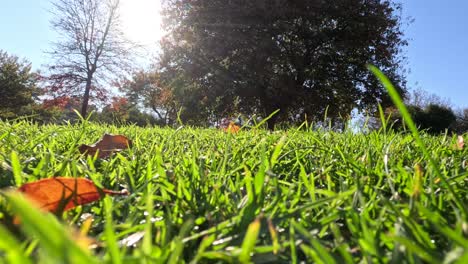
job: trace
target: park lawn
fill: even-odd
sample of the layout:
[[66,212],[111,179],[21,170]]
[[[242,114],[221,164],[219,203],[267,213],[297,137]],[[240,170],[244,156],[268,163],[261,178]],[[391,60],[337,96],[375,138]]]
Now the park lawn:
[[[390,262],[397,263],[468,263],[468,149],[455,147],[457,138],[450,135],[431,136],[425,133],[419,133],[427,152],[423,152],[411,133],[398,133],[383,129],[365,134],[348,131],[341,133],[312,129],[307,127],[271,132],[260,129],[242,129],[237,133],[229,133],[216,129],[202,129],[182,126],[178,129],[95,124],[83,120],[76,124],[54,125],[37,125],[27,121],[0,122],[0,186],[4,190],[0,198],[0,262],[21,263],[31,262],[50,263],[211,263],[298,263],[302,261],[322,263]],[[109,197],[77,208],[58,216],[41,213],[19,195],[8,191],[25,183],[54,176],[87,177],[102,187],[113,190],[128,189],[129,196]],[[105,133],[122,134],[133,140],[133,146],[106,159],[81,155],[78,150],[80,144],[91,144]],[[11,223],[12,214],[22,219],[18,226]],[[86,230],[86,218],[92,218],[90,229]],[[82,229],[89,239],[75,233]]]

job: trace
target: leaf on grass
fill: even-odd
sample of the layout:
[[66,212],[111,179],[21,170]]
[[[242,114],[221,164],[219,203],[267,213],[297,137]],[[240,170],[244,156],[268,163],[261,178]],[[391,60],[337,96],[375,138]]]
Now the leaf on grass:
[[98,188],[93,182],[87,179],[82,178],[56,177],[54,178],[44,179],[22,185],[18,190],[23,193],[27,197],[34,201],[41,209],[51,212],[60,212],[71,209],[79,205],[87,204],[100,199],[106,194],[113,195],[126,195],[129,193],[125,190],[120,192],[103,189]]
[[[61,224],[58,220],[49,214],[42,214],[38,208],[32,205],[32,202],[19,192],[15,191],[10,191],[5,193],[12,210],[22,222],[21,229],[28,237],[32,237],[39,242],[41,251],[51,259],[55,260],[60,263],[88,263],[86,264],[99,263],[96,258],[92,257],[87,250],[83,250],[74,240],[70,228]],[[14,263],[23,263],[15,261]],[[22,248],[25,243],[22,243]],[[23,254],[30,254],[21,252]]]
[[106,134],[98,141],[92,145],[88,145],[82,144],[79,148],[80,153],[85,154],[92,155],[94,156],[98,151],[98,158],[104,158],[108,157],[115,152],[119,152],[132,146],[132,141],[126,137],[122,135],[114,135]]
[[227,127],[223,128],[223,129],[225,132],[235,134],[239,132],[240,128],[240,126],[239,126],[233,122],[231,121]]

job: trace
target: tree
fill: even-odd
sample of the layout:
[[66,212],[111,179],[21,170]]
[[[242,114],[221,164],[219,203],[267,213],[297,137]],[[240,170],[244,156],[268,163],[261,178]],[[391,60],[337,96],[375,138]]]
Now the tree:
[[108,93],[104,84],[114,77],[128,70],[131,64],[131,58],[130,54],[131,44],[125,37],[120,27],[118,8],[119,8],[119,0],[56,0],[53,4],[53,10],[54,18],[51,22],[53,28],[60,34],[61,38],[58,42],[54,43],[54,48],[50,53],[55,63],[49,66],[50,71],[48,93],[54,97],[69,96],[78,96],[82,97],[81,115],[86,116],[90,99],[105,99]]
[[435,104],[431,104],[426,107],[425,112],[424,118],[422,124],[422,128],[427,129],[431,133],[436,134],[444,132],[446,129],[450,129],[455,124],[456,120],[456,116],[451,108],[444,106]]
[[[271,129],[277,121],[303,121],[305,117],[309,119],[322,119],[328,108],[328,117],[335,119],[349,116],[354,108],[362,109],[374,107],[377,101],[385,106],[391,103],[387,93],[365,66],[370,63],[382,69],[403,94],[405,88],[404,73],[400,70],[404,59],[399,55],[406,42],[400,29],[401,20],[398,14],[402,6],[391,1],[347,0],[330,1],[314,0],[260,0],[256,1],[182,0],[167,0],[164,5],[165,28],[169,33],[161,43],[163,52],[161,62],[164,70],[161,77],[169,84],[175,78],[183,78],[186,87],[191,87],[189,95],[199,98],[207,97],[207,103],[198,114],[206,116],[223,114],[232,110],[234,98],[238,98],[240,110],[247,114],[259,114],[268,115],[278,109],[282,110],[268,122]],[[189,106],[186,111],[194,112]]]
[[108,123],[121,125],[122,124],[135,124],[141,126],[149,125],[153,125],[158,123],[156,119],[153,115],[140,111],[137,106],[130,103],[126,97],[116,97],[118,96],[112,98],[111,104],[105,106],[100,113],[96,113],[92,120],[96,120],[100,122],[104,122]]
[[172,92],[169,86],[162,85],[160,78],[160,74],[157,70],[147,71],[140,70],[134,73],[131,79],[124,79],[120,82],[117,85],[120,91],[124,93],[129,102],[135,106],[142,106],[150,109],[155,113],[162,124],[169,125],[174,122],[177,114],[177,105]]
[[[448,129],[449,130],[456,126],[456,122],[457,118],[455,114],[451,108],[441,105],[433,104],[429,104],[423,108],[417,105],[407,105],[408,110],[411,116],[411,118],[418,127],[420,129],[426,130],[428,132],[434,134],[438,134],[443,132]],[[390,121],[394,129],[402,129],[404,126],[404,121],[399,111],[395,108],[387,108],[387,115],[391,114]]]
[[413,90],[407,96],[405,103],[409,105],[413,105],[421,108],[425,108],[432,104],[432,105],[436,105],[441,106],[447,108],[451,108],[452,106],[450,100],[446,98],[443,98],[436,94],[432,93],[429,92],[421,88],[417,88]]
[[24,107],[34,103],[34,97],[38,95],[37,82],[39,75],[36,73],[31,72],[31,64],[25,60],[21,60],[15,56],[7,54],[7,52],[0,50],[0,95],[1,101],[0,108],[0,118],[9,118],[14,117],[21,113]]
[[454,129],[457,133],[464,133],[468,132],[468,108],[464,108],[463,110],[459,109],[458,111],[457,109],[456,115],[457,119],[455,124]]

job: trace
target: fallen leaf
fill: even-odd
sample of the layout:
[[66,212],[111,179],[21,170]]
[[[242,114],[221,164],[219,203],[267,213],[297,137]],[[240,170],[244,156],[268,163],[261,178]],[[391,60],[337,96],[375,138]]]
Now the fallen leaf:
[[226,132],[235,134],[239,132],[240,128],[240,126],[239,126],[233,122],[231,121],[228,126],[224,128],[225,133]]
[[129,193],[125,190],[120,192],[103,189],[98,188],[92,181],[84,178],[58,177],[54,177],[24,184],[18,189],[21,192],[27,197],[31,199],[40,208],[47,211],[56,213],[68,210],[80,205],[86,204],[101,199],[105,194],[114,195],[126,195]]
[[98,151],[98,158],[104,158],[108,157],[115,152],[119,152],[132,146],[132,141],[126,137],[122,135],[114,135],[106,134],[98,141],[92,145],[88,145],[82,144],[79,148],[80,153],[94,156]]

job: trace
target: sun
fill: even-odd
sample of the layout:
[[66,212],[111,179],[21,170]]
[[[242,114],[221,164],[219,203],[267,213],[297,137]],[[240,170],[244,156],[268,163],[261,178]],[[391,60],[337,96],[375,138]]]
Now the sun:
[[161,4],[160,0],[121,0],[120,12],[121,16],[123,30],[126,36],[132,41],[149,48],[155,47],[163,35],[163,31],[161,25]]

